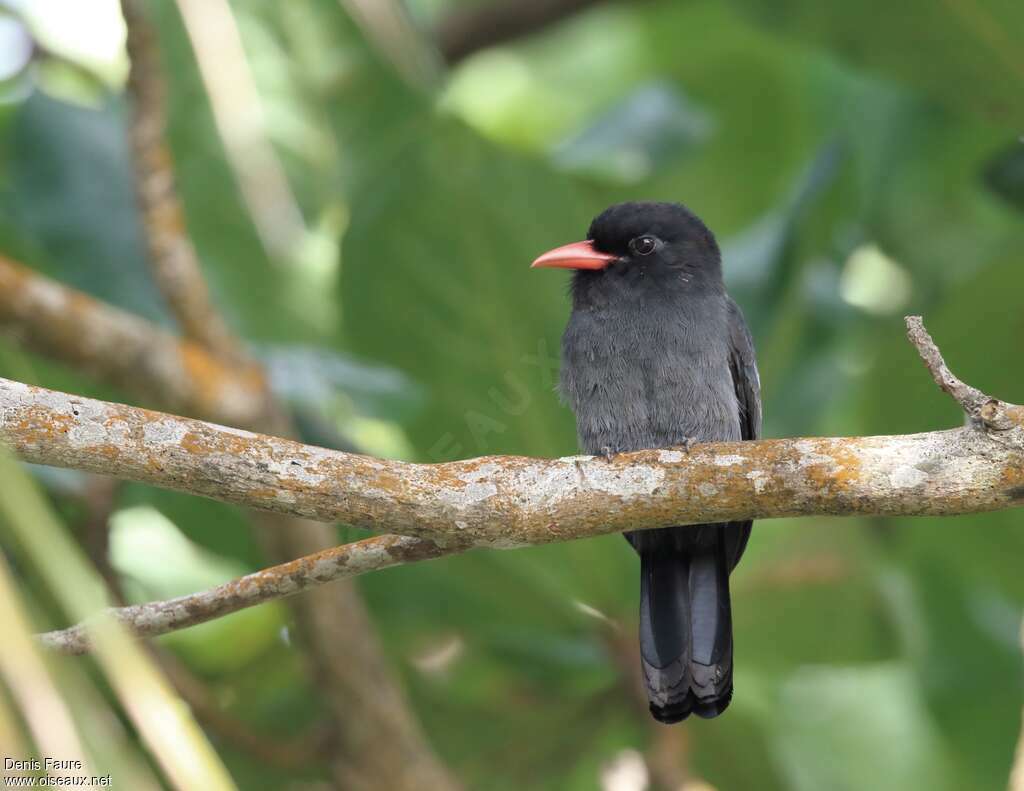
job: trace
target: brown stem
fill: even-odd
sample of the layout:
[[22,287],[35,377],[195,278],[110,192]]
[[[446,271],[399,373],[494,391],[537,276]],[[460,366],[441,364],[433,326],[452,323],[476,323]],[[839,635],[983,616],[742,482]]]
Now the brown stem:
[[38,273],[0,254],[0,328],[30,349],[73,366],[88,375],[125,390],[143,400],[180,413],[191,414],[231,425],[253,426],[266,409],[266,381],[261,369],[224,361],[194,342],[186,341],[133,314],[107,304]]
[[932,338],[925,328],[921,316],[907,316],[905,320],[908,338],[915,347],[937,385],[959,403],[967,414],[977,417],[982,406],[992,400],[979,390],[963,382],[951,372]]
[[195,248],[186,230],[185,214],[177,195],[172,157],[166,142],[165,90],[155,32],[138,8],[135,0],[122,0],[122,9],[127,29],[126,45],[131,64],[127,89],[135,102],[129,132],[134,159],[135,186],[149,250],[151,269],[160,288],[186,336],[212,352],[229,360],[241,358],[242,348],[212,303]]

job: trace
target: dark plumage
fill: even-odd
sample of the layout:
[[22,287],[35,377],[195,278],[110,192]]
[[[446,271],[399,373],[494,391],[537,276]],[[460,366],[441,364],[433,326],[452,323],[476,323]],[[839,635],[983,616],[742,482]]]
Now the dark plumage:
[[[626,203],[611,207],[593,221],[586,241],[543,255],[534,265],[574,268],[571,316],[562,341],[561,392],[575,412],[581,449],[592,454],[610,454],[646,448],[686,445],[691,441],[746,440],[759,437],[761,421],[759,381],[752,342],[741,312],[724,289],[718,243],[702,221],[680,204]],[[640,644],[643,673],[653,717],[669,724],[693,714],[713,718],[726,708],[732,696],[732,631],[728,576],[741,556],[750,533],[751,522],[736,522],[626,533],[641,560]]]

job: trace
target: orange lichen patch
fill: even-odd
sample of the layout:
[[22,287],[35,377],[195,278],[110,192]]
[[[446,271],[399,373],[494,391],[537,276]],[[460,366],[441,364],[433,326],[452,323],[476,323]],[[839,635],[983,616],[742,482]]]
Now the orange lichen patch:
[[276,476],[274,478],[275,491],[280,492],[287,492],[293,494],[307,494],[312,495],[316,493],[316,488],[305,481]]
[[1000,484],[1001,488],[1009,490],[1024,489],[1024,465],[1008,466],[1004,466],[1000,474]]
[[833,468],[828,474],[829,481],[833,490],[848,490],[861,479],[861,465],[859,457],[849,449],[848,445],[841,440],[830,442],[830,446]]
[[430,484],[456,490],[465,488],[469,483],[464,476],[467,472],[476,470],[474,466],[464,466],[463,462],[432,464],[426,467],[430,475]]
[[[796,448],[771,442],[760,443],[759,454],[764,456],[768,467],[799,465],[801,475],[809,489],[824,495],[847,492],[860,479],[860,462],[857,456],[839,440],[808,440],[811,444],[805,453],[803,446]],[[773,499],[778,500],[779,504],[792,502],[792,489],[775,489]],[[783,474],[782,480],[793,477]],[[794,455],[794,449],[799,453]]]
[[1018,426],[1024,428],[1024,406],[1016,405],[1006,405],[1005,413],[1008,418]]
[[14,427],[14,433],[32,443],[53,441],[59,436],[67,433],[77,424],[74,416],[55,413],[46,407],[32,406],[25,410],[22,418]]
[[208,449],[207,445],[203,441],[201,436],[195,432],[187,432],[179,442],[179,447],[191,454],[199,454],[206,453]]
[[215,454],[223,454],[240,456],[253,448],[256,439],[245,436],[241,436],[221,430],[204,428],[204,424],[195,423],[199,430],[187,431],[178,442],[178,446],[191,455],[205,456]]
[[535,463],[540,460],[511,456],[507,457],[491,456],[484,456],[471,459],[467,459],[456,462],[451,466],[457,467],[461,474],[476,472],[485,467],[493,468],[496,464],[506,469],[518,463],[524,462],[528,464]]
[[[692,461],[687,468],[687,478],[690,488],[695,489],[698,496],[703,491],[711,491],[706,487],[721,485],[723,471],[745,483],[741,486],[729,486],[715,492],[711,499],[731,506],[747,502],[750,490],[758,491],[753,473],[760,473],[766,476],[772,476],[774,471],[790,466],[793,462],[792,449],[770,440],[754,442],[716,444],[717,452],[710,453],[699,447],[693,449],[685,458]],[[777,487],[759,492],[762,500],[781,495],[781,491]],[[720,463],[721,458],[731,456],[737,458],[737,463],[723,467]]]
[[[111,407],[102,422],[105,429],[109,432],[119,432],[126,433],[131,431],[139,425],[136,415],[122,410],[127,408],[116,405],[110,405]],[[147,419],[146,423],[163,417],[158,413],[145,411],[141,409],[137,412]]]
[[96,453],[112,461],[117,460],[121,455],[121,450],[116,445],[110,444],[103,444],[95,448]]

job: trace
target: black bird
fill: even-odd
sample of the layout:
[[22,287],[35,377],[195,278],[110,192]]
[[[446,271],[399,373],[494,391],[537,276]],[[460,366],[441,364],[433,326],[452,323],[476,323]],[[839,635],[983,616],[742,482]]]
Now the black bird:
[[[694,441],[750,440],[760,436],[761,412],[759,377],[751,337],[740,309],[724,290],[720,251],[714,236],[698,217],[680,204],[640,202],[614,205],[593,220],[586,240],[554,249],[535,260],[532,266],[572,268],[572,312],[562,340],[561,393],[575,412],[579,442],[585,453],[607,455],[648,448],[689,445]],[[663,723],[675,723],[694,713],[706,719],[720,715],[732,697],[733,643],[728,576],[742,555],[751,530],[750,521],[636,531],[624,534],[641,559],[640,632],[641,663],[652,715]]]

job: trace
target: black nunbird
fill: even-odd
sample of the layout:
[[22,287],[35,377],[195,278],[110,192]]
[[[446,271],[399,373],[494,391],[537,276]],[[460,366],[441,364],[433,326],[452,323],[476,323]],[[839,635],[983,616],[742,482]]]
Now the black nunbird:
[[[724,289],[717,241],[701,220],[680,204],[626,202],[607,209],[592,222],[586,241],[560,247],[539,257],[532,266],[573,268],[572,292],[573,310],[562,341],[561,393],[575,411],[579,442],[585,452],[609,456],[624,451],[684,445],[697,441],[756,439],[760,434],[761,412],[759,379],[751,337],[740,310]],[[745,549],[752,523],[748,521],[629,532],[625,536],[641,557],[640,645],[642,667],[653,717],[665,723],[679,722],[693,712],[704,718],[718,716],[732,699],[733,645],[728,577]]]

